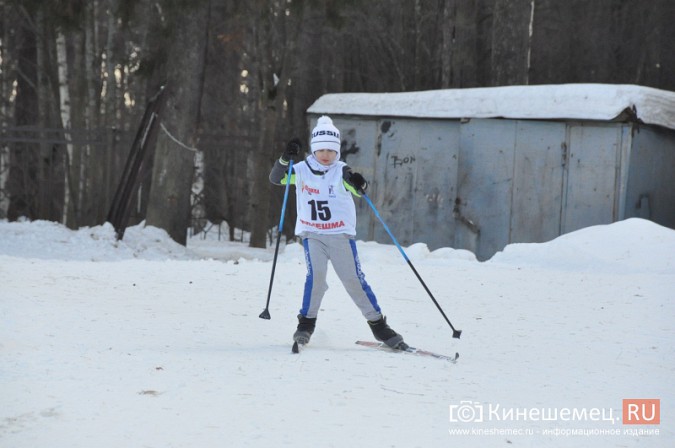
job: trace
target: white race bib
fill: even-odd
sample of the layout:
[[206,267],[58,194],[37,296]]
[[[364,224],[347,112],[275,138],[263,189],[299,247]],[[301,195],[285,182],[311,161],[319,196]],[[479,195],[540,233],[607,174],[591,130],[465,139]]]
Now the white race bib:
[[315,175],[304,161],[294,165],[297,208],[297,218],[295,231],[296,235],[306,232],[325,234],[341,234],[356,235],[356,214],[354,202],[351,194],[343,185],[342,168],[345,164],[339,161],[325,175]]

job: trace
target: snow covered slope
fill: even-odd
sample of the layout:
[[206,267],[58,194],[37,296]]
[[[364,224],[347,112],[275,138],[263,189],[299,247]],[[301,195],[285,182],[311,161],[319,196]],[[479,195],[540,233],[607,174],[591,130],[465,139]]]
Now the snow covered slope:
[[[675,348],[675,301],[675,232],[641,219],[584,229],[547,243],[509,246],[488,262],[478,263],[470,253],[447,248],[429,252],[422,243],[405,249],[455,326],[463,330],[461,341],[456,339],[394,246],[359,242],[364,271],[392,325],[412,345],[442,353],[461,352],[458,364],[355,346],[356,339],[372,339],[367,326],[333,274],[312,343],[298,356],[289,352],[305,271],[300,245],[288,244],[280,254],[268,321],[258,319],[266,298],[273,250],[251,250],[244,245],[192,238],[187,249],[175,244],[158,228],[130,228],[124,241],[115,243],[112,228],[104,226],[73,231],[47,222],[0,223],[0,446],[13,448],[136,447],[513,447],[668,447],[675,438]],[[626,425],[622,420],[623,399],[660,399],[660,425]]]

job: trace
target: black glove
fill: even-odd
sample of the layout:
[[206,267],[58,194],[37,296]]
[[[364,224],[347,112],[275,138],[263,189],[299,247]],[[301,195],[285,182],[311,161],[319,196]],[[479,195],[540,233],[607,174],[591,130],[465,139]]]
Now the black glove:
[[288,142],[284,151],[282,155],[282,159],[287,162],[291,160],[291,159],[295,161],[295,159],[299,154],[299,153],[302,148],[301,142],[299,138],[294,138]]
[[347,180],[351,185],[355,187],[357,191],[361,192],[365,192],[368,186],[368,183],[363,176],[359,173],[354,172],[350,172],[349,176]]

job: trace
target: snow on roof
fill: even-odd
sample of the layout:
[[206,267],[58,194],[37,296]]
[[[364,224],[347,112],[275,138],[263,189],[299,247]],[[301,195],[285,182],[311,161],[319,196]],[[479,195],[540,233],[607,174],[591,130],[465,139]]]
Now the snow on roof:
[[563,84],[437,90],[397,93],[344,93],[323,95],[310,106],[307,113],[318,114],[337,114],[352,115],[433,118],[481,118],[552,119],[622,120],[637,119],[644,123],[662,126],[675,130],[675,92],[633,85],[589,84]]

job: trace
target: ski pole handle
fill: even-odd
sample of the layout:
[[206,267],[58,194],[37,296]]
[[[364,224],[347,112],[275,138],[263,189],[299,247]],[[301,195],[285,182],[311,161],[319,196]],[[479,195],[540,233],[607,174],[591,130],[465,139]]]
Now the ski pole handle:
[[289,162],[287,177],[287,183],[285,189],[280,219],[278,227],[278,232],[280,232],[283,227],[284,220],[287,203],[289,194],[293,165],[293,161],[292,158]]

